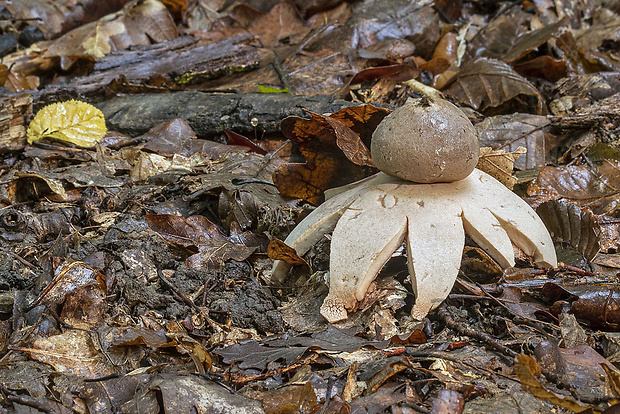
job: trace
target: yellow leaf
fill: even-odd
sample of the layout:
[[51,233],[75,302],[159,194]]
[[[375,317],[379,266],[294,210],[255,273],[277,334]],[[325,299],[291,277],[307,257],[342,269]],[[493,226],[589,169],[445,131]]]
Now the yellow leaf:
[[52,104],[45,107],[38,112],[30,124],[27,132],[29,144],[48,138],[65,143],[87,148],[94,147],[105,134],[107,130],[103,113],[92,105],[79,101],[72,100],[65,102]]

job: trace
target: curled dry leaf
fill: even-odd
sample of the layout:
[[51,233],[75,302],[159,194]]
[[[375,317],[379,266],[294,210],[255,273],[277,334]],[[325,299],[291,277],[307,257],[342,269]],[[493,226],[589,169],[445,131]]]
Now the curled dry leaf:
[[282,241],[278,239],[274,239],[270,241],[267,249],[268,257],[272,260],[281,260],[291,265],[307,265],[306,261],[297,254],[295,250]]
[[301,198],[314,204],[320,204],[324,198],[323,191],[328,188],[344,185],[360,179],[374,171],[368,150],[372,133],[381,120],[388,114],[387,110],[368,105],[342,109],[328,116],[311,113],[311,119],[292,117],[285,118],[281,125],[283,134],[297,145],[306,159],[306,163],[288,163],[278,168],[273,175],[274,183],[282,195]]
[[107,130],[103,113],[95,107],[84,102],[72,100],[65,102],[52,104],[45,107],[38,112],[30,124],[27,132],[29,144],[48,138],[67,144],[73,144],[81,147],[90,148],[95,146],[105,134]]
[[589,260],[593,259],[600,249],[596,229],[597,226],[592,212],[570,203],[565,200],[550,200],[540,205],[536,210],[538,214],[552,234],[561,239],[568,242]]

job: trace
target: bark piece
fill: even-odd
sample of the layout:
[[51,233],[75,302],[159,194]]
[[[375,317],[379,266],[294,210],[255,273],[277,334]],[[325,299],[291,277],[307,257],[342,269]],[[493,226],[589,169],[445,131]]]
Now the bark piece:
[[12,94],[7,96],[0,96],[0,153],[22,150],[26,146],[27,136],[26,138],[27,122],[32,116],[32,98],[29,92]]

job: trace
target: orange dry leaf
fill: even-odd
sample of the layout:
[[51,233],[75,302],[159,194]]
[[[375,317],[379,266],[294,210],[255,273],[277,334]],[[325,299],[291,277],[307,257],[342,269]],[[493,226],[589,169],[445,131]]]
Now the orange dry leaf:
[[298,255],[294,249],[282,241],[278,239],[274,239],[270,241],[267,249],[268,257],[272,260],[282,260],[289,264],[294,265],[307,265],[306,261]]
[[369,149],[372,132],[389,111],[369,105],[342,109],[330,115],[322,115],[311,113],[311,120],[292,116],[284,119],[281,124],[283,134],[297,145],[306,159],[306,163],[287,163],[274,172],[274,182],[281,194],[287,196],[301,198],[313,204],[320,204],[324,199],[323,191],[328,188],[344,185],[362,178],[374,171]]

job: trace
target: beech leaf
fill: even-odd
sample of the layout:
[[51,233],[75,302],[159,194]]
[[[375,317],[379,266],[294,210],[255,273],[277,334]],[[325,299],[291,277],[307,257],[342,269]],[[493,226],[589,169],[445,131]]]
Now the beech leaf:
[[70,100],[70,101],[52,104],[45,107],[38,112],[30,124],[27,132],[29,144],[48,138],[70,144],[74,144],[81,147],[90,148],[95,146],[105,134],[107,130],[103,113],[92,105],[80,101]]

